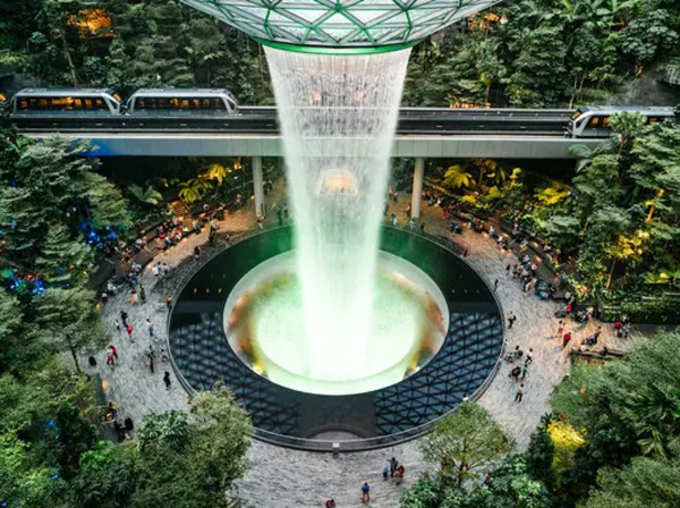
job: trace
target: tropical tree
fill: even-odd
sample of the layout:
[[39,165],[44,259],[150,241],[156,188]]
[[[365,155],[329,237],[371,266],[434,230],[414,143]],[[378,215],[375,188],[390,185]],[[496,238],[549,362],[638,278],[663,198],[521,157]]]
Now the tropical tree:
[[472,175],[464,170],[459,164],[457,164],[448,168],[445,173],[443,183],[448,187],[454,189],[458,189],[462,187],[469,187],[472,180]]
[[157,205],[163,201],[162,194],[156,190],[153,186],[149,185],[143,190],[139,185],[133,184],[128,186],[128,190],[136,199],[142,203],[152,205]]
[[192,203],[198,201],[204,197],[208,191],[212,189],[212,184],[207,180],[199,178],[192,178],[187,181],[180,183],[179,197],[187,203]]
[[67,351],[71,354],[76,370],[80,372],[78,357],[80,353],[98,349],[103,347],[109,339],[100,320],[99,312],[95,306],[95,296],[93,291],[85,289],[63,289],[49,288],[41,297],[36,300],[36,319],[35,324],[48,332],[44,338],[44,346],[50,350],[57,351]]
[[464,480],[468,478],[475,478],[477,474],[476,470],[482,466],[487,465],[503,453],[509,451],[512,446],[512,442],[492,419],[484,408],[472,402],[463,402],[454,413],[439,421],[435,426],[432,432],[421,441],[421,450],[426,460],[432,462],[439,463],[441,474],[455,479],[457,486],[462,486]]
[[[626,498],[636,499],[631,493],[635,485],[631,475],[640,473],[642,479],[657,467],[654,463],[635,459],[642,456],[653,461],[677,461],[680,441],[680,424],[677,416],[680,400],[675,373],[680,366],[680,358],[675,352],[680,344],[680,333],[661,333],[651,340],[635,344],[630,354],[622,360],[606,364],[602,367],[587,365],[577,366],[572,372],[556,389],[551,402],[555,414],[583,436],[586,442],[573,456],[573,468],[561,472],[561,491],[573,499],[587,494],[587,489],[595,484],[598,470],[602,473],[599,480],[603,493],[594,492],[596,499],[605,500],[612,494],[613,478],[621,478],[628,487],[622,488],[624,506],[636,506],[625,504]],[[675,495],[659,488],[648,506],[663,506]],[[641,489],[640,496],[652,496],[651,490]],[[639,464],[627,469],[631,459]]]

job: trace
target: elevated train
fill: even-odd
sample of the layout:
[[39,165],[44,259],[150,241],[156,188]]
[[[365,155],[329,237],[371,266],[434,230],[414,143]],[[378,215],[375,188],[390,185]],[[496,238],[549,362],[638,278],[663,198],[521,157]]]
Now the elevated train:
[[[276,112],[273,107],[254,107],[240,108],[234,95],[228,89],[167,89],[159,88],[139,89],[125,101],[111,89],[44,89],[22,89],[11,99],[12,121],[20,131],[60,131],[133,129],[151,131],[193,130],[197,132],[217,132],[221,131],[277,133]],[[398,132],[420,134],[501,133],[549,135],[565,135],[576,138],[605,138],[611,134],[610,119],[612,115],[626,111],[636,112],[647,118],[648,123],[662,122],[674,117],[674,109],[668,107],[604,106],[587,106],[575,110],[487,109],[451,109],[405,108],[401,110]]]

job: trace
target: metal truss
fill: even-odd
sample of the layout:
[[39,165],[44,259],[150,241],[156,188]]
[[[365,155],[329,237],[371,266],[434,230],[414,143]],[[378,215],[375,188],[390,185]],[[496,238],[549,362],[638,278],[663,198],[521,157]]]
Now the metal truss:
[[461,19],[471,15],[498,2],[500,0],[182,0],[182,2],[219,19],[224,22],[237,28],[263,43],[287,49],[300,50],[300,47],[351,48],[361,48],[366,52],[387,47],[394,49],[413,45],[431,34]]

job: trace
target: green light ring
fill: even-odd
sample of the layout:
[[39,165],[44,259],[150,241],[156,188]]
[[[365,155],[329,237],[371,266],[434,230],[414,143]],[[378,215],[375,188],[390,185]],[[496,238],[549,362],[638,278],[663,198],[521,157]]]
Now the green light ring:
[[361,55],[376,54],[402,50],[410,48],[421,42],[422,39],[402,43],[374,46],[358,46],[348,47],[301,45],[276,41],[265,40],[254,36],[250,36],[257,42],[265,46],[285,51],[313,54],[345,56]]

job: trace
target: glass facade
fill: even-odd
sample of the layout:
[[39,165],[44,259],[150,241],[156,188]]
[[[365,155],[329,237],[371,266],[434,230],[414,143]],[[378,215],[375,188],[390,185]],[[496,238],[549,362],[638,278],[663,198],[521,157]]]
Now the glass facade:
[[181,0],[186,4],[211,15],[241,30],[263,43],[285,49],[308,51],[322,51],[332,48],[341,49],[345,52],[361,52],[382,51],[410,46],[450,24],[498,2],[497,0]]

